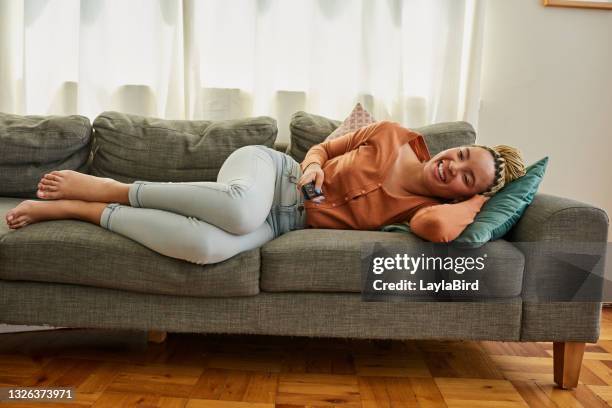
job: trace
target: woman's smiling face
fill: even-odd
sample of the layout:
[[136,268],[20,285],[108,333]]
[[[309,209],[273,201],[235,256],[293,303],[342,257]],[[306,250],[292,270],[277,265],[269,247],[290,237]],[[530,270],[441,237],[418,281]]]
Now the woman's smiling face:
[[465,199],[477,194],[484,192],[493,184],[495,173],[495,164],[492,154],[483,148],[472,146],[464,146],[445,150],[439,153],[429,160],[424,167],[424,183],[433,196],[448,199]]

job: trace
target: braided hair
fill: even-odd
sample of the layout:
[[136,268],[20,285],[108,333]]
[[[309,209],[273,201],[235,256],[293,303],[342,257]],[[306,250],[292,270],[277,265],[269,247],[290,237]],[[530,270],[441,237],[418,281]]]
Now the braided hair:
[[497,145],[492,147],[475,144],[471,146],[482,148],[490,152],[493,157],[495,166],[495,174],[493,183],[482,194],[491,197],[500,190],[507,184],[525,175],[526,173],[524,162],[520,151],[513,147],[505,145]]

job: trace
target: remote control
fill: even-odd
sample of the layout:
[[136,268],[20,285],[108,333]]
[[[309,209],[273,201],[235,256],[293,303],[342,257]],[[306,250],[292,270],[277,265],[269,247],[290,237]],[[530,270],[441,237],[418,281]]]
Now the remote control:
[[310,200],[319,196],[323,195],[323,193],[317,193],[315,190],[315,186],[314,182],[310,182],[310,183],[304,185],[302,188],[303,193],[306,200]]

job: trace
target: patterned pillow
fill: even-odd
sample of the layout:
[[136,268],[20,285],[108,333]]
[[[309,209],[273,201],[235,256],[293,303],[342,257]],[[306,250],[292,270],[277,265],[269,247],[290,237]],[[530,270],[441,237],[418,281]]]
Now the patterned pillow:
[[357,103],[355,107],[350,114],[339,127],[330,134],[325,140],[331,140],[339,137],[343,135],[354,131],[360,128],[376,122],[376,121],[370,113],[362,107],[361,103]]

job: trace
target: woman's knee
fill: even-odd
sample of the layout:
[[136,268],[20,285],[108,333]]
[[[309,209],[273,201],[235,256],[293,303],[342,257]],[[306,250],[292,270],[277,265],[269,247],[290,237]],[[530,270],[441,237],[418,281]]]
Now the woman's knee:
[[215,225],[217,225],[228,232],[238,235],[243,235],[253,231],[262,224],[268,216],[270,204],[267,198],[256,194],[252,191],[248,191],[243,194],[236,196],[231,200],[225,204],[223,220]]

